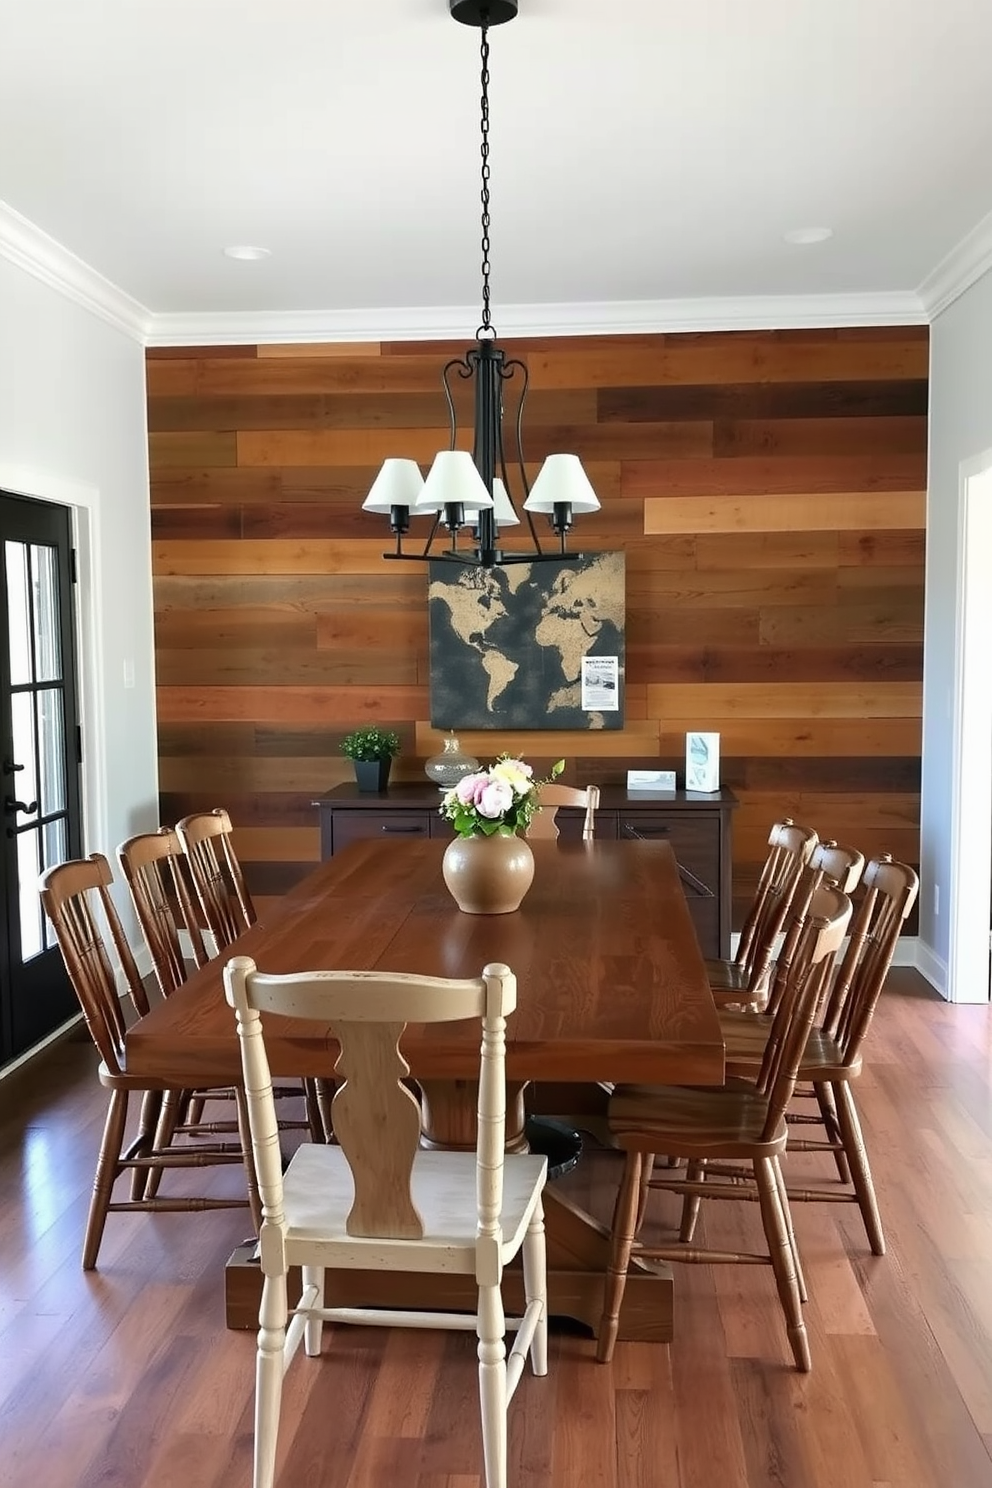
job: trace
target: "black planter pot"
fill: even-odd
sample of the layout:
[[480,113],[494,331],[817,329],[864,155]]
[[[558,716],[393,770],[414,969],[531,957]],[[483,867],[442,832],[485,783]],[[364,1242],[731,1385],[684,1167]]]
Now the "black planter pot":
[[353,760],[357,787],[360,793],[381,793],[387,789],[391,765],[391,758],[369,761]]

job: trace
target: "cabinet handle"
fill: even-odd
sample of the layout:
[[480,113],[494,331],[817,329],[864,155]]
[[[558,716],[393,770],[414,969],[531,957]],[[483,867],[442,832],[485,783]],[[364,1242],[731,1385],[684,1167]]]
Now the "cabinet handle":
[[624,823],[624,831],[625,835],[638,840],[650,840],[670,836],[670,827],[666,825],[660,825],[647,830],[638,829],[629,823]]
[[423,835],[423,828],[421,824],[413,824],[409,825],[382,825],[380,830],[383,834],[392,835]]

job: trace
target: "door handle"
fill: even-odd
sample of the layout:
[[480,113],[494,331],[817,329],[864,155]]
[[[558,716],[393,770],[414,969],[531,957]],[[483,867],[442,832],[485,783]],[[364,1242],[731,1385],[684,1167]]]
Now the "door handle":
[[38,803],[37,799],[30,803],[24,803],[9,796],[4,798],[4,813],[8,815],[13,815],[19,812],[28,815],[37,813],[38,808]]
[[1,767],[3,775],[11,775],[17,772],[24,770],[25,766],[22,764],[18,764],[9,759],[5,759]]

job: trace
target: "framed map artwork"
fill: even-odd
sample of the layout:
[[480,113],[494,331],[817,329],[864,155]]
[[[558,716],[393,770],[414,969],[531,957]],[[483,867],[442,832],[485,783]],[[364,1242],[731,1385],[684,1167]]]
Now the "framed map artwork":
[[625,566],[623,553],[608,552],[563,558],[559,560],[481,568],[434,559],[429,566],[430,676],[431,722],[434,728],[512,729],[621,729],[624,721],[624,682]]

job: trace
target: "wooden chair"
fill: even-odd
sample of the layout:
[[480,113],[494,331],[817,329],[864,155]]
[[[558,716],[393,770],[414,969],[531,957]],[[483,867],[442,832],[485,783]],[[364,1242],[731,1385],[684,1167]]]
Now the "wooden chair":
[[[647,1188],[666,1188],[684,1196],[681,1242],[638,1247],[638,1255],[647,1259],[711,1263],[765,1263],[773,1267],[796,1368],[810,1369],[810,1354],[801,1306],[804,1289],[780,1164],[787,1140],[786,1113],[814,1015],[818,986],[816,969],[838,951],[851,916],[851,902],[839,889],[825,887],[818,890],[792,960],[788,982],[771,1025],[757,1081],[714,1089],[618,1085],[609,1103],[608,1122],[611,1139],[625,1154],[625,1166],[614,1213],[603,1311],[598,1335],[597,1358],[604,1363],[612,1358],[627,1271]],[[705,1249],[690,1244],[699,1198],[758,1200],[768,1251],[761,1254]],[[687,1175],[658,1178],[646,1171],[658,1151],[688,1162]],[[714,1162],[733,1164],[726,1176],[710,1165]]]
[[219,807],[209,811],[188,815],[177,823],[176,830],[189,859],[194,887],[206,926],[213,937],[218,951],[227,947],[245,930],[255,923],[257,916],[232,840],[232,826],[228,812]]
[[711,990],[718,1005],[756,1005],[766,997],[769,971],[777,939],[782,930],[804,867],[818,841],[817,832],[786,819],[773,824],[768,838],[769,852],[760,874],[758,886],[741,931],[737,949],[733,960],[710,958],[705,963]]
[[[111,1095],[97,1164],[81,1262],[86,1271],[95,1268],[108,1212],[127,1211],[200,1211],[210,1208],[244,1207],[248,1199],[148,1196],[145,1179],[169,1169],[244,1162],[241,1142],[158,1147],[155,1136],[164,1098],[173,1091],[164,1081],[149,1088],[146,1078],[139,1081],[127,1073],[124,1045],[125,1022],[111,956],[98,919],[102,912],[133,1006],[139,1017],[148,1011],[147,999],[108,889],[114,880],[106,857],[97,853],[85,860],[75,860],[47,870],[40,879],[40,899],[51,923],[90,1032],[102,1059],[98,1078]],[[136,1091],[142,1096],[137,1134],[125,1150],[124,1143],[129,1097]],[[133,1178],[130,1200],[112,1200],[115,1181],[127,1169]],[[247,1139],[247,1112],[243,1100],[239,1109]]]
[[585,811],[582,833],[583,840],[593,840],[595,813],[599,806],[600,788],[592,784],[584,789],[553,783],[540,787],[540,809],[532,819],[526,835],[536,839],[558,839],[559,829],[556,823],[556,816],[559,806],[582,807]]
[[[789,1150],[832,1152],[843,1187],[788,1187],[789,1197],[795,1201],[858,1203],[873,1254],[885,1254],[885,1241],[867,1153],[852,1088],[862,1069],[862,1053],[875,1008],[903,926],[918,894],[918,877],[913,869],[886,854],[872,860],[864,871],[864,896],[853,923],[847,948],[826,991],[822,1015],[814,1027],[799,1066],[798,1079],[817,1101],[819,1115],[790,1111],[789,1120],[795,1125],[822,1124],[825,1138],[801,1138],[790,1134]],[[754,1079],[763,1058],[769,1020],[725,1013],[720,1017],[726,1043],[728,1075]]]
[[[156,832],[135,835],[119,846],[117,855],[154,968],[160,991],[166,998],[186,981],[190,959],[195,967],[204,966],[209,958],[190,879],[189,862],[177,832],[165,825]],[[170,1144],[176,1129],[203,1134],[238,1130],[237,1124],[224,1120],[204,1122],[204,1101],[236,1099],[234,1087],[212,1087],[204,1090],[170,1093],[164,1101],[156,1141],[160,1147]],[[322,1119],[313,1089],[299,1083],[278,1086],[278,1097],[307,1101],[307,1120],[280,1116],[281,1129],[306,1129],[316,1141],[326,1137]],[[157,1175],[149,1176],[147,1193],[155,1193]]]
[[[256,922],[257,916],[233,842],[233,830],[228,811],[219,807],[206,812],[190,814],[177,823],[176,830],[188,860],[194,887],[203,919],[217,952],[227,949],[237,937]],[[332,1136],[330,1106],[333,1090],[327,1082],[306,1078],[302,1083],[308,1126],[313,1140],[330,1140]],[[300,1087],[283,1086],[277,1090],[278,1097],[290,1097],[301,1093]]]
[[[505,1154],[505,1018],[516,1005],[516,979],[504,965],[487,965],[480,978],[460,980],[387,973],[334,971],[291,975],[264,975],[242,956],[225,967],[226,998],[236,1011],[252,1135],[263,1203],[260,1249],[263,1284],[259,1318],[255,1417],[254,1488],[272,1488],[283,1373],[303,1339],[308,1355],[319,1355],[323,1321],[470,1329],[478,1331],[479,1382],[486,1488],[506,1486],[506,1406],[521,1375],[528,1349],[535,1374],[547,1372],[547,1295],[542,1193],[546,1175],[546,1158]],[[409,1070],[398,1048],[406,1022],[443,1022],[471,1017],[483,1021],[477,1152],[420,1150],[420,1106],[402,1081]],[[287,1016],[330,1024],[341,1049],[336,1071],[346,1079],[334,1098],[334,1113],[340,1146],[303,1144],[282,1174],[261,1015],[266,1019]],[[324,1307],[324,1267],[451,1273],[476,1277],[479,1293],[476,1313],[412,1313]],[[500,1286],[504,1265],[522,1251],[526,1310],[517,1322],[505,1320]],[[288,1326],[287,1271],[300,1265],[304,1292]],[[507,1327],[518,1329],[508,1363],[503,1337]]]

